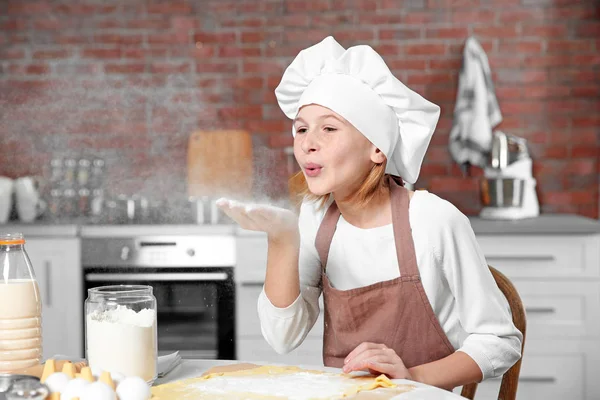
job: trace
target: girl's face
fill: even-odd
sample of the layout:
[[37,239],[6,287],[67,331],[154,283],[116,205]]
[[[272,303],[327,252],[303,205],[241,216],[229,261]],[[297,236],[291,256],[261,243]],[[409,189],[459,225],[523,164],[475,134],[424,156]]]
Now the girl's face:
[[352,125],[339,115],[327,108],[311,104],[301,108],[294,122],[296,133],[294,140],[294,153],[297,161],[302,169],[310,191],[316,195],[326,195],[333,192],[336,199],[342,199],[355,192],[361,185],[375,163],[382,163],[386,157],[364,136]]

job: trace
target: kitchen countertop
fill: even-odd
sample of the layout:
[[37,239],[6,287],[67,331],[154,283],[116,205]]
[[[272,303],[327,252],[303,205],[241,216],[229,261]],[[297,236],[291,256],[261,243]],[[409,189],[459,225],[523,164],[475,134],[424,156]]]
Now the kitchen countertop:
[[[146,234],[155,235],[223,235],[248,236],[261,236],[265,233],[242,229],[238,226],[233,224],[221,225],[194,225],[190,224],[174,225],[108,225],[66,224],[51,224],[47,222],[24,224],[17,222],[0,226],[0,233],[19,232],[23,233],[25,237],[102,237],[137,236]],[[528,234],[543,235],[566,234],[589,234],[600,233],[600,221],[578,215],[566,214],[543,214],[538,217],[514,221],[504,220],[489,220],[476,217],[468,217],[476,235],[495,235]]]
[[76,237],[79,233],[79,225],[75,224],[60,224],[38,223],[17,223],[13,223],[4,225],[0,225],[0,233],[22,233],[26,239],[29,237]]
[[[273,363],[268,363],[248,361],[230,360],[198,360],[184,359],[179,366],[178,366],[166,376],[155,381],[154,386],[187,378],[197,377],[209,369],[216,366],[251,362],[249,363],[261,364],[278,365]],[[399,380],[394,380],[395,383],[404,384],[409,384],[417,386],[417,389],[394,397],[394,399],[403,400],[455,400],[464,399],[456,394],[434,387],[427,385],[406,380]],[[341,370],[319,366],[299,366],[309,369],[315,369],[341,373]]]

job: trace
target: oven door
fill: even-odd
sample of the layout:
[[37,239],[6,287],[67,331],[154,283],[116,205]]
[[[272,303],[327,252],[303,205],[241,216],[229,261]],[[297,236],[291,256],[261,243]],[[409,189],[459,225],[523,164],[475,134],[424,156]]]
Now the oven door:
[[179,351],[181,356],[185,358],[218,359],[235,359],[235,288],[232,267],[209,268],[124,268],[93,268],[85,270],[85,283],[86,297],[88,288],[110,285],[151,285],[157,301],[157,310],[158,350],[160,355]]

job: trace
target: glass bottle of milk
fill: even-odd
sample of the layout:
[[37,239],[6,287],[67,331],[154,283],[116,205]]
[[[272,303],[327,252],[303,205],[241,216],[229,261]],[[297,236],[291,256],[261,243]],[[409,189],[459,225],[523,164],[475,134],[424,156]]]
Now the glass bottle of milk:
[[25,241],[22,234],[0,234],[0,373],[12,372],[39,364],[42,356],[42,341],[41,318],[42,306],[39,288],[35,279],[33,268],[24,247]]

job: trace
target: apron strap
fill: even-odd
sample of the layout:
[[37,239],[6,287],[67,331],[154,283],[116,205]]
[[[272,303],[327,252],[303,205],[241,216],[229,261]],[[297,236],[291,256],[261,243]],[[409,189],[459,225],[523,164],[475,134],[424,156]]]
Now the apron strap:
[[399,185],[394,178],[390,176],[389,179],[392,214],[392,220],[395,244],[399,268],[400,272],[400,276],[419,276],[415,250],[412,235],[412,231],[409,220],[409,204],[410,200],[408,190],[404,187]]
[[315,245],[320,258],[323,272],[325,271],[327,263],[329,251],[334,234],[337,227],[337,223],[341,214],[335,202],[335,200],[329,207],[319,227],[315,240]]

